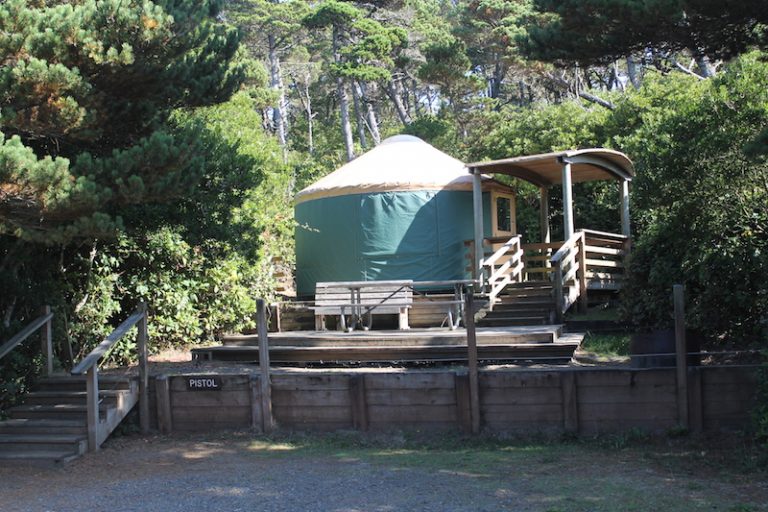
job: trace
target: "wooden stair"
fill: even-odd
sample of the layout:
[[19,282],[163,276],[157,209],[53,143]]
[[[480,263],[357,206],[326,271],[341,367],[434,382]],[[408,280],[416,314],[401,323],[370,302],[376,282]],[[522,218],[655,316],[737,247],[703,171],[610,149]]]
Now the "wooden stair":
[[549,282],[528,281],[521,283],[515,283],[508,285],[498,297],[493,309],[483,308],[476,318],[476,326],[481,327],[515,326],[530,325],[546,325],[554,323],[555,303],[553,295],[553,285]]
[[[31,461],[54,463],[66,463],[84,454],[87,450],[87,414],[85,377],[55,376],[40,380],[33,391],[26,395],[24,403],[6,411],[9,419],[0,422],[0,460]],[[99,380],[103,389],[99,393],[99,419],[101,426],[99,444],[114,430],[138,401],[138,382],[135,378],[125,377],[101,376]]]

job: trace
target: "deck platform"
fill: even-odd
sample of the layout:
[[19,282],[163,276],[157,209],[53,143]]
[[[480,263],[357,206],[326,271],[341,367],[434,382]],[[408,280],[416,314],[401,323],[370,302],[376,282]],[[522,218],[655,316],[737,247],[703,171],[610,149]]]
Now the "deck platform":
[[[438,328],[401,331],[356,331],[351,333],[334,331],[306,331],[269,333],[270,362],[277,363],[341,362],[459,362],[467,360],[466,329],[451,330]],[[570,360],[584,336],[580,334],[562,334],[562,325],[477,328],[478,357],[482,360]],[[254,335],[237,335],[224,337],[222,346],[192,349],[193,360],[208,360],[258,362],[258,337]]]

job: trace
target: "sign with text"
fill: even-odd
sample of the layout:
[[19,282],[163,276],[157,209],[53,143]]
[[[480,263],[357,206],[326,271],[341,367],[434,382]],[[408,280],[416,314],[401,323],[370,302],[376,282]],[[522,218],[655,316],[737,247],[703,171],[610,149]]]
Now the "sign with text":
[[220,376],[186,376],[186,384],[187,390],[193,391],[194,390],[198,390],[202,391],[219,390],[221,389],[221,380]]

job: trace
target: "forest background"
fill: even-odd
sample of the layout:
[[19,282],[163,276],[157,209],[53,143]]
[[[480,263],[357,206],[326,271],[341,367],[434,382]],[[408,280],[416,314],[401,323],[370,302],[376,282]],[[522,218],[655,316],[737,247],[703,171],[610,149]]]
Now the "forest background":
[[[414,134],[464,162],[574,148],[603,146],[626,152],[636,165],[631,207],[635,244],[623,306],[625,319],[641,329],[670,325],[670,284],[686,284],[688,323],[705,333],[711,345],[764,349],[768,340],[768,93],[768,0],[750,2],[702,0],[375,0],[368,2],[329,0],[154,0],[9,0],[0,5],[0,337],[5,340],[49,304],[54,308],[56,349],[63,364],[86,353],[142,300],[150,305],[152,350],[209,341],[220,332],[252,327],[256,297],[274,298],[276,273],[290,271],[293,254],[293,193],[394,133]],[[576,224],[612,231],[619,225],[616,184],[576,184]],[[34,346],[8,355],[0,371],[0,404],[14,400],[40,365]],[[513,182],[517,190],[519,227],[525,240],[536,240],[537,191]],[[128,356],[133,348],[128,338],[111,353],[116,362]],[[550,210],[553,220],[560,216],[556,199]]]

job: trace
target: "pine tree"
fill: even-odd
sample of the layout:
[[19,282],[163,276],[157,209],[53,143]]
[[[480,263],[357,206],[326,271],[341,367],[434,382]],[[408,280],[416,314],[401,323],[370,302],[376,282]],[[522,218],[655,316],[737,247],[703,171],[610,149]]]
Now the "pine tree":
[[110,235],[122,224],[121,210],[129,206],[165,201],[184,194],[196,183],[203,167],[193,140],[172,135],[166,124],[173,109],[213,104],[227,99],[243,79],[243,68],[235,58],[239,44],[237,32],[214,20],[220,5],[214,0],[83,0],[74,2],[10,0],[0,5],[0,160],[0,233],[28,240],[56,243],[82,237]]

